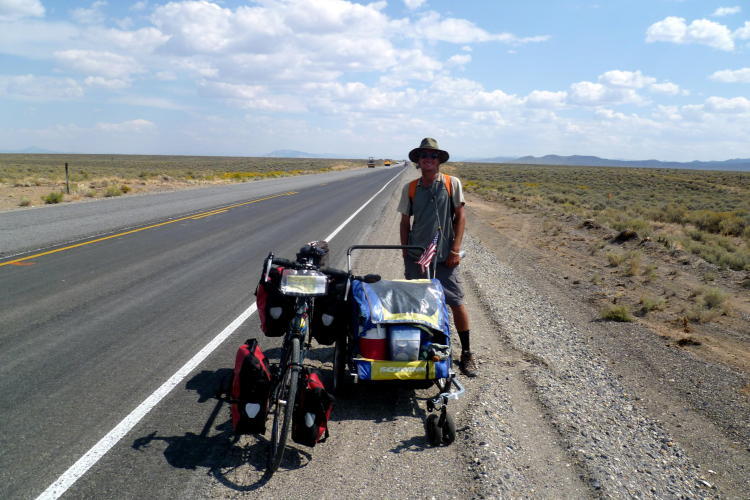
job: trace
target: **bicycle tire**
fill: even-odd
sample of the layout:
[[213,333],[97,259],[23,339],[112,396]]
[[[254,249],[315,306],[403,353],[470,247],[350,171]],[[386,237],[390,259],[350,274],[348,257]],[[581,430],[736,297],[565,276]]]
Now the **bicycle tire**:
[[273,423],[268,463],[268,467],[266,473],[269,478],[278,468],[283,458],[292,421],[299,377],[300,365],[300,339],[294,336],[290,342],[290,354],[277,390],[275,390]]

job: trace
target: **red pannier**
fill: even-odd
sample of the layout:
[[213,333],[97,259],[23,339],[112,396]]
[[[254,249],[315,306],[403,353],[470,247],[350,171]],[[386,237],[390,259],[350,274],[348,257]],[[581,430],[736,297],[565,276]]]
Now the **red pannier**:
[[293,416],[292,431],[292,438],[294,442],[310,447],[314,447],[316,443],[325,441],[329,437],[328,425],[335,398],[326,391],[317,371],[304,369],[300,376],[300,380],[298,393]]
[[237,351],[230,395],[232,403],[231,408],[232,426],[235,434],[265,433],[265,423],[269,408],[271,384],[271,374],[268,360],[263,353],[256,339],[249,339]]
[[267,280],[264,280],[265,274],[264,272],[260,280],[255,292],[257,303],[258,312],[261,324],[261,329],[266,336],[271,337],[279,337],[283,335],[294,315],[294,298],[285,296],[280,291],[281,274],[284,269],[281,267],[272,267],[269,272]]

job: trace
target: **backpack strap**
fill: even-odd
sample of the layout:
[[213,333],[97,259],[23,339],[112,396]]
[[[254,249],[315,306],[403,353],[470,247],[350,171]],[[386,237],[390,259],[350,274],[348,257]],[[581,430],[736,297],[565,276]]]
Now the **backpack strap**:
[[[450,200],[451,212],[453,213],[455,212],[454,203],[452,197],[452,185],[451,176],[442,173],[443,177],[443,181]],[[419,183],[420,178],[412,180],[409,184],[408,195],[410,203],[410,210],[415,196],[418,183]]]

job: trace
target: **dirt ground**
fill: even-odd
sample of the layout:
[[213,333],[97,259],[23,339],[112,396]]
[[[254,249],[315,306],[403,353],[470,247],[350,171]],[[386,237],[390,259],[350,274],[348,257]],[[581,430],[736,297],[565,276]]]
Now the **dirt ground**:
[[[669,343],[686,350],[703,359],[732,366],[744,372],[750,372],[750,273],[720,269],[686,252],[666,250],[663,246],[647,239],[636,238],[623,242],[616,241],[617,233],[585,220],[560,214],[541,215],[537,213],[525,212],[469,196],[468,205],[475,214],[536,259],[546,272],[568,282],[580,299],[603,309],[611,305],[625,305],[633,314],[633,320],[646,326]],[[614,267],[609,261],[607,253],[624,253],[638,249],[639,261],[636,265],[622,264]],[[724,298],[722,304],[711,309],[702,304],[701,290],[707,288],[718,289]],[[644,298],[660,303],[657,308],[646,312],[642,303]]]
[[[69,203],[94,200],[104,197],[108,188],[113,187],[120,192],[117,196],[131,196],[135,195],[194,188],[211,184],[226,183],[230,181],[218,181],[178,180],[167,177],[162,178],[143,180],[104,179],[82,183],[72,183],[70,187],[71,194],[64,194],[62,203]],[[13,184],[0,183],[0,212],[15,210],[20,210],[46,205],[42,198],[54,192],[66,192],[65,182],[43,181],[38,185],[30,182]],[[121,186],[127,186],[127,193],[122,193]]]

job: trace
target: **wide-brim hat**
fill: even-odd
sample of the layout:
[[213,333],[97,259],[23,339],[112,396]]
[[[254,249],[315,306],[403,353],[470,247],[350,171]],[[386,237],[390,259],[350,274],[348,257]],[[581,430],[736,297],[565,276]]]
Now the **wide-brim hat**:
[[441,164],[447,162],[449,159],[449,153],[446,151],[440,149],[436,140],[432,138],[424,138],[421,142],[420,146],[410,151],[409,158],[412,162],[417,163],[419,159],[419,155],[422,150],[427,150],[437,152],[439,161]]

